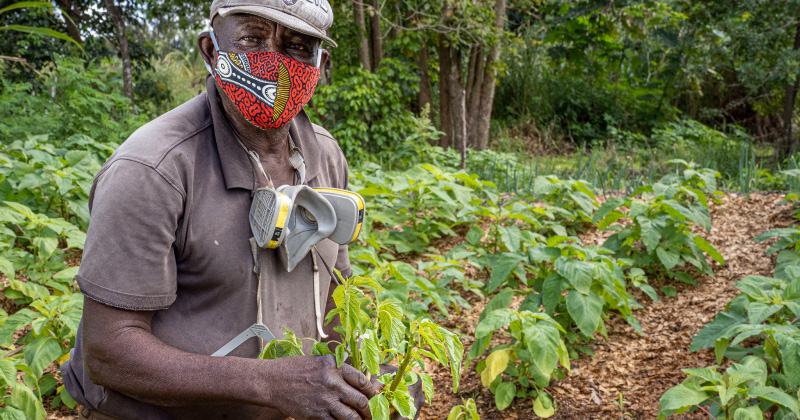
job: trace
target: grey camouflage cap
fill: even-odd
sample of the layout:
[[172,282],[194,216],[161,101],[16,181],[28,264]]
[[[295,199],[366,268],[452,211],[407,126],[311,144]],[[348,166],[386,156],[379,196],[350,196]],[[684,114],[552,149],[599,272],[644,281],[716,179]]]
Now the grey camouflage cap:
[[224,17],[236,13],[242,13],[256,15],[278,23],[299,32],[317,37],[336,47],[338,45],[326,34],[333,22],[333,12],[328,0],[214,0],[211,6],[210,15],[211,21],[218,14]]

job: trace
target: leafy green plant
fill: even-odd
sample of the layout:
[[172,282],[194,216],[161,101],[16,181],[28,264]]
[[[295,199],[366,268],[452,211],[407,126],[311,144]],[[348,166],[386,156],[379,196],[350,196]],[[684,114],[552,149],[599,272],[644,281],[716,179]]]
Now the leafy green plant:
[[[457,391],[463,355],[463,346],[456,335],[426,318],[410,320],[405,317],[400,302],[394,299],[376,300],[361,289],[371,289],[373,293],[383,293],[383,287],[374,279],[365,275],[346,279],[340,278],[342,282],[332,294],[337,307],[328,313],[326,323],[338,316],[342,325],[335,328],[341,335],[341,341],[335,341],[335,350],[331,351],[326,343],[314,343],[313,354],[318,355],[334,354],[338,367],[347,362],[369,376],[374,376],[385,385],[380,393],[371,398],[369,403],[373,418],[377,420],[389,420],[391,407],[405,418],[414,418],[416,411],[413,399],[407,388],[420,380],[429,405],[433,394],[433,382],[428,374],[410,370],[414,364],[425,370],[424,356],[450,368],[453,380],[453,392]],[[270,343],[261,353],[260,358],[275,358],[302,354],[302,341],[288,330],[283,338]],[[381,374],[380,365],[397,359],[399,364],[397,372]]]
[[[709,186],[713,176],[705,175],[688,168],[682,175],[688,179],[678,184],[657,184],[642,187],[630,197],[611,197],[603,204],[592,219],[601,229],[618,231],[607,239],[603,247],[613,251],[618,258],[631,258],[635,266],[645,268],[652,274],[662,273],[690,284],[695,284],[690,274],[680,268],[688,263],[703,274],[714,275],[706,260],[704,252],[721,264],[725,264],[722,255],[702,237],[691,232],[691,226],[698,225],[710,231],[711,225],[706,194],[699,188],[693,188],[693,184],[698,187]],[[630,220],[629,224],[614,224],[623,219]],[[642,199],[634,198],[642,193]]]
[[450,412],[446,420],[480,420],[480,418],[475,401],[471,398],[464,400],[462,398],[463,404],[452,407]]
[[515,398],[534,398],[533,409],[537,416],[546,418],[554,414],[556,406],[550,395],[544,390],[549,384],[551,376],[563,378],[564,372],[557,369],[558,363],[568,374],[570,369],[569,355],[562,336],[565,331],[561,325],[544,313],[525,311],[517,311],[504,307],[510,304],[511,293],[500,293],[492,300],[483,313],[475,331],[476,341],[470,351],[467,363],[474,357],[481,354],[491,341],[495,334],[509,335],[513,338],[511,344],[498,346],[492,349],[488,357],[477,364],[476,368],[481,377],[483,385],[489,387],[490,391],[495,394],[495,405],[501,410],[507,408]]
[[576,228],[580,228],[582,224],[587,224],[592,221],[592,217],[598,206],[597,198],[584,180],[562,180],[554,176],[538,176],[534,182],[534,197],[538,200],[548,204],[554,208],[560,210],[556,215],[566,222],[570,222]]

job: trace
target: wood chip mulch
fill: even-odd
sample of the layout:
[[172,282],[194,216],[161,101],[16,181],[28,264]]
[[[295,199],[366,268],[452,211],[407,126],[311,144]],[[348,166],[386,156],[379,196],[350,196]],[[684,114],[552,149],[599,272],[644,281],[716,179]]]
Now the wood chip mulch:
[[[600,337],[589,345],[595,357],[584,356],[572,361],[572,377],[552,382],[548,390],[559,405],[552,419],[656,419],[659,398],[667,390],[687,377],[680,369],[715,365],[716,361],[712,350],[688,353],[692,337],[739,293],[733,283],[749,275],[772,276],[775,258],[764,255],[770,243],[756,243],[751,240],[764,231],[792,225],[794,218],[789,206],[780,204],[784,197],[775,193],[753,193],[748,202],[739,194],[732,194],[719,205],[711,205],[712,231],[700,233],[720,251],[726,262],[726,266],[712,265],[716,277],[697,276],[698,287],[671,281],[667,284],[679,290],[676,299],[661,295],[657,304],[636,290],[635,297],[645,308],[634,312],[642,327],[643,335],[638,335],[621,317],[613,315],[607,323],[609,337],[607,341]],[[452,406],[461,404],[461,398],[475,397],[482,420],[538,418],[532,413],[532,401],[516,399],[509,408],[499,412],[494,404],[494,396],[482,384],[473,366],[464,367],[462,381],[458,394],[448,393],[450,373],[443,369],[434,367],[433,372],[437,393],[432,405],[424,407],[420,419],[445,420]],[[444,322],[448,326],[468,335],[472,333],[484,304],[477,303],[470,313]],[[589,232],[581,236],[585,244],[601,244],[608,234],[604,232]],[[701,419],[697,413],[672,418]],[[618,407],[619,393],[624,398],[623,411]],[[657,290],[664,283],[650,282]],[[465,343],[467,350],[472,343],[468,338]]]

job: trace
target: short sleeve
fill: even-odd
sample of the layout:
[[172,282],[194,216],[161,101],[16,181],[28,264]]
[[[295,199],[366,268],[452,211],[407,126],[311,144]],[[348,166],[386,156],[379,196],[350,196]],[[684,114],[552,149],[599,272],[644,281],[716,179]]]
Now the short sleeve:
[[87,297],[107,305],[130,310],[156,310],[168,308],[176,299],[177,277],[175,253],[176,234],[183,212],[185,195],[177,185],[165,177],[154,167],[132,160],[119,158],[109,164],[95,179],[90,198],[91,218],[79,273],[76,277],[81,290]]

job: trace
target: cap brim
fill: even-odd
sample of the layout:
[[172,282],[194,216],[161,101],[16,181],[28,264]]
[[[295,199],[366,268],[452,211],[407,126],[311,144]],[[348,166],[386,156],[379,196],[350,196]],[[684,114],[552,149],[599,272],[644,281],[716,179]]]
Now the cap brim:
[[251,5],[249,6],[242,6],[220,7],[217,12],[224,17],[232,14],[241,13],[256,15],[275,22],[299,32],[319,38],[335,47],[339,46],[328,36],[304,21],[292,15],[276,9],[265,6],[257,6]]

